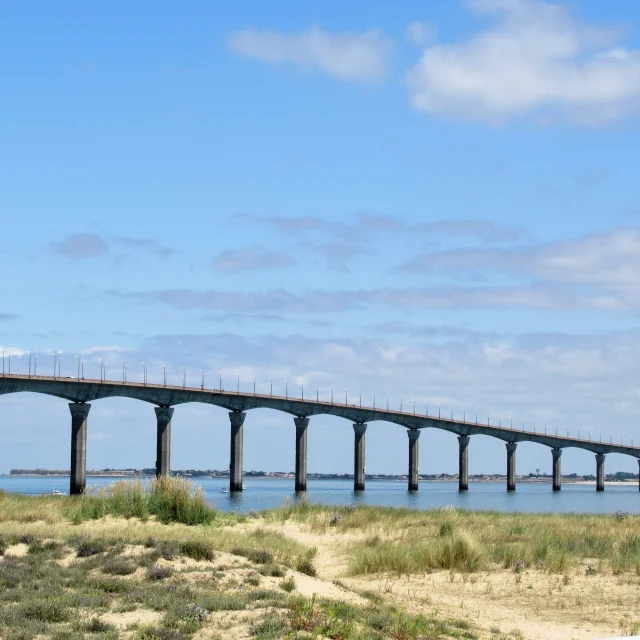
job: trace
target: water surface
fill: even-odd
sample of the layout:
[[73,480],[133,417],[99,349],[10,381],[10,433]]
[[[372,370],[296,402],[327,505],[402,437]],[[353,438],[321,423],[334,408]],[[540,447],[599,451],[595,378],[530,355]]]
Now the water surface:
[[[353,480],[309,480],[307,496],[314,503],[340,505],[350,502],[375,505],[424,509],[449,506],[477,510],[569,513],[612,513],[617,511],[640,512],[640,493],[637,484],[606,486],[605,492],[595,492],[595,485],[564,484],[561,492],[553,492],[550,484],[520,483],[515,492],[508,493],[504,483],[470,483],[469,492],[459,492],[455,482],[421,482],[419,492],[407,492],[406,481],[368,480],[365,492],[353,492]],[[222,489],[228,488],[228,479],[198,478],[193,482],[202,487],[208,500],[221,510],[244,512],[281,506],[286,501],[296,501],[293,479],[263,478],[245,478],[247,490],[239,494],[221,493]],[[68,493],[69,477],[34,477],[0,476],[0,489],[28,494],[42,494],[57,490]],[[118,478],[87,477],[88,487],[95,488],[111,483]]]

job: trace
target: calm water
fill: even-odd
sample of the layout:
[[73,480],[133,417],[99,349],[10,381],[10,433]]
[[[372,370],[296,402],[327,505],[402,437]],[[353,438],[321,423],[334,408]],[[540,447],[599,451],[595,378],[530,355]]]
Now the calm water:
[[[505,483],[470,483],[469,492],[459,493],[455,482],[423,482],[418,493],[408,493],[405,482],[367,480],[367,491],[356,493],[352,489],[352,480],[309,480],[308,495],[311,502],[340,505],[347,502],[424,509],[449,506],[476,510],[485,509],[502,511],[611,513],[619,510],[640,513],[640,493],[637,484],[622,486],[606,486],[605,492],[597,493],[594,485],[563,485],[562,492],[554,493],[550,484],[520,483],[515,493],[507,493]],[[221,510],[245,512],[251,509],[258,510],[280,506],[286,501],[295,501],[293,480],[285,479],[245,478],[247,490],[240,494],[222,494],[221,489],[228,488],[228,479],[201,478],[195,482],[202,487],[208,500]],[[69,479],[62,477],[0,477],[0,489],[28,494],[48,493],[55,489],[68,492]],[[89,477],[88,487],[98,487],[113,482],[115,478],[101,478]]]

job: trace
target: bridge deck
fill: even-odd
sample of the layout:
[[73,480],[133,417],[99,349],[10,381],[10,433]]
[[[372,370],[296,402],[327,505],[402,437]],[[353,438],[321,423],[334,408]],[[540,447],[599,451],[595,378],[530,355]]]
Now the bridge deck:
[[554,448],[577,447],[601,454],[612,453],[621,453],[640,459],[640,447],[603,442],[510,428],[481,421],[452,419],[403,411],[307,398],[259,394],[207,388],[89,379],[64,378],[11,374],[0,377],[0,394],[23,392],[34,392],[63,398],[71,402],[86,403],[109,397],[124,397],[136,399],[159,406],[166,407],[193,402],[216,405],[231,411],[245,411],[258,408],[268,408],[288,413],[297,417],[309,417],[322,414],[342,417],[354,423],[366,423],[376,421],[385,421],[411,429],[435,428],[451,432],[459,436],[484,435],[495,437],[509,443],[530,441]]

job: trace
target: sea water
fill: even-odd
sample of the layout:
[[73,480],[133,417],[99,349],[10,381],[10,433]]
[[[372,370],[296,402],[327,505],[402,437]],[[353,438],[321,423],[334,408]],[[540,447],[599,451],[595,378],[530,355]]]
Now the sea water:
[[[449,506],[466,509],[503,511],[573,513],[613,513],[617,511],[640,512],[640,492],[637,484],[607,485],[604,492],[596,492],[595,485],[564,484],[560,492],[553,492],[550,483],[519,483],[515,492],[506,492],[506,484],[494,482],[470,482],[468,492],[459,492],[455,482],[422,481],[418,492],[408,492],[406,481],[367,480],[365,492],[353,492],[353,480],[327,480],[309,480],[307,496],[311,502],[332,505],[342,505],[348,502],[363,504],[420,509],[439,508]],[[226,511],[246,512],[278,507],[297,500],[292,479],[245,477],[246,490],[241,493],[222,493],[229,485],[229,480],[222,478],[195,478],[193,484],[202,487],[207,499],[219,509]],[[42,477],[0,476],[0,489],[32,495],[51,493],[54,489],[66,493],[69,489],[69,477]],[[87,477],[87,486],[89,491],[116,481],[116,477]]]

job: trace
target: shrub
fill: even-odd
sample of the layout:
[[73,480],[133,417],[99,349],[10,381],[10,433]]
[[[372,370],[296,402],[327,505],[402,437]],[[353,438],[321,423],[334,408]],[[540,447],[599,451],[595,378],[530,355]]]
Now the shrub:
[[274,560],[273,555],[271,552],[265,549],[257,549],[246,547],[234,547],[231,551],[232,554],[242,556],[257,564],[272,564]]
[[89,557],[102,553],[107,549],[105,543],[99,540],[83,540],[78,543],[77,548],[77,556],[82,558]]
[[161,557],[167,560],[172,560],[179,552],[179,546],[177,542],[173,541],[161,541],[156,547],[152,555],[152,556],[157,558]]
[[162,523],[177,522],[189,525],[209,524],[214,520],[216,512],[206,501],[201,487],[194,488],[191,482],[182,478],[161,477],[152,481],[149,503],[150,510]]
[[285,573],[284,569],[280,565],[274,564],[267,564],[259,567],[259,573],[265,576],[270,577],[284,577]]
[[317,575],[317,571],[311,560],[307,558],[300,558],[296,564],[296,570],[300,572],[309,576],[314,577]]
[[163,523],[178,522],[189,525],[206,524],[212,522],[216,514],[212,506],[207,503],[201,488],[194,488],[190,481],[180,478],[162,477],[152,481],[150,486],[142,481],[121,480],[113,483],[93,495],[87,495],[72,503],[68,515],[75,524],[87,520],[101,518],[108,514],[126,518],[137,517],[145,521],[151,515],[155,515]]
[[482,555],[478,544],[468,535],[461,533],[457,533],[442,540],[440,545],[434,546],[434,554],[433,561],[436,566],[443,569],[456,569],[468,572],[474,571],[480,568],[482,561]]
[[115,627],[97,617],[94,617],[83,625],[83,630],[90,633],[102,633],[110,631]]
[[280,586],[285,592],[289,593],[293,592],[296,588],[296,583],[294,577],[290,576],[289,578],[284,579],[280,582]]
[[180,631],[174,629],[160,628],[143,628],[138,631],[137,637],[141,640],[187,640],[188,636]]
[[252,586],[258,586],[260,583],[261,579],[260,574],[256,572],[252,572],[246,576],[244,582]]
[[32,620],[55,623],[68,621],[70,617],[70,611],[64,602],[57,598],[44,598],[25,602],[21,605],[20,610],[23,617]]
[[162,580],[167,578],[171,576],[172,572],[170,568],[155,565],[149,568],[147,572],[147,575],[150,580]]
[[202,541],[194,540],[185,540],[180,545],[179,549],[181,553],[195,560],[205,560],[212,561],[214,558],[214,552],[210,544]]
[[136,571],[136,565],[132,562],[124,558],[120,558],[116,557],[108,560],[102,567],[103,572],[110,575],[130,575]]

